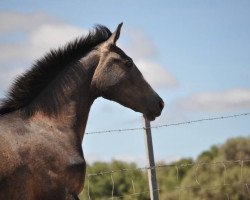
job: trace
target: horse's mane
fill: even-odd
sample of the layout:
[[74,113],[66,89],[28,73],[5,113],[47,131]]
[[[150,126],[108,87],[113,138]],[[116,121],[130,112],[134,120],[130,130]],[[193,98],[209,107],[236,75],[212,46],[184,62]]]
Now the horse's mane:
[[[110,31],[106,26],[97,25],[94,30],[89,32],[87,36],[79,38],[56,50],[52,50],[43,57],[35,62],[29,70],[15,80],[6,97],[1,103],[0,110],[0,115],[2,115],[18,110],[22,111],[26,116],[31,116],[39,109],[48,114],[56,113],[60,104],[61,99],[65,96],[63,88],[66,84],[73,83],[74,79],[73,75],[79,75],[79,71],[82,67],[66,67],[70,65],[78,66],[77,62],[81,58],[97,45],[107,40],[111,35]],[[46,89],[49,84],[56,80],[60,76],[60,84],[56,84],[52,94],[51,90]],[[65,74],[61,78],[60,74]],[[65,71],[68,73],[61,73]]]

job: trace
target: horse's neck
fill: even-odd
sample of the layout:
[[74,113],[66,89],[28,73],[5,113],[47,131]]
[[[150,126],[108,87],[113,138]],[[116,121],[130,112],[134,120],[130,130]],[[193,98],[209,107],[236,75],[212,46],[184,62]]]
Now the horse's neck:
[[54,116],[46,116],[41,112],[36,114],[31,118],[34,120],[42,120],[49,124],[50,123],[55,124],[59,127],[69,128],[73,134],[74,133],[73,137],[77,139],[77,141],[81,143],[82,141],[87,122],[90,109],[92,104],[96,97],[91,93],[90,87],[91,81],[96,67],[97,67],[99,60],[99,55],[95,52],[90,53],[79,61],[84,69],[81,80],[69,94],[70,98],[68,98],[64,106],[60,109],[59,113]]
[[83,135],[85,130],[88,118],[89,113],[91,106],[94,101],[96,97],[92,90],[91,89],[91,82],[96,68],[99,62],[99,52],[93,52],[90,53],[86,56],[80,60],[85,70],[81,84],[79,84],[76,90],[77,91],[73,91],[74,95],[73,94],[73,99],[72,101],[75,107],[75,121],[76,119],[74,126],[75,132],[80,136],[81,140],[83,139]]

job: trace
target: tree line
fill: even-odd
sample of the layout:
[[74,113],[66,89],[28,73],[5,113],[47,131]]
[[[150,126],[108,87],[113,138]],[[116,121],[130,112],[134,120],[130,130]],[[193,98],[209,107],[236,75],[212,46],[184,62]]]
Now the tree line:
[[[194,160],[190,158],[184,158],[172,163],[169,163],[164,167],[157,168],[157,176],[160,199],[165,200],[172,200],[181,199],[189,200],[208,199],[219,200],[223,199],[238,200],[250,199],[250,137],[239,137],[237,138],[229,139],[225,144],[213,146],[208,150],[203,152]],[[87,174],[96,173],[103,171],[107,171],[123,169],[132,169],[128,171],[120,172],[109,174],[94,176],[85,181],[85,188],[79,196],[81,200],[89,199],[89,195],[92,200],[97,200],[111,199],[113,193],[113,197],[118,197],[125,200],[131,199],[142,200],[150,200],[148,189],[147,170],[136,170],[138,166],[134,163],[128,163],[115,160],[109,163],[105,162],[97,162],[87,166]],[[156,165],[166,165],[163,161]],[[193,165],[189,163],[201,163],[198,165]],[[221,163],[221,161],[231,161]],[[139,195],[131,195],[135,193]],[[240,162],[244,160],[247,162]]]

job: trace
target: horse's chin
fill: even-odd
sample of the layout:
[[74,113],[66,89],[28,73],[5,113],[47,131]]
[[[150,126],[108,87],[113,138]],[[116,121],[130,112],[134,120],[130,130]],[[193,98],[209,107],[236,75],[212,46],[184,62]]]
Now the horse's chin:
[[155,119],[161,115],[161,111],[156,111],[158,112],[148,112],[143,114],[144,118],[145,118],[150,121],[154,121]]
[[149,121],[154,121],[156,118],[156,116],[150,115],[143,114],[145,115],[143,115],[144,117],[145,118]]
[[141,110],[134,107],[132,107],[126,106],[128,107],[136,112],[142,113],[144,118],[145,118],[149,121],[153,121],[158,117],[161,115],[161,111],[154,112],[150,111],[141,111]]

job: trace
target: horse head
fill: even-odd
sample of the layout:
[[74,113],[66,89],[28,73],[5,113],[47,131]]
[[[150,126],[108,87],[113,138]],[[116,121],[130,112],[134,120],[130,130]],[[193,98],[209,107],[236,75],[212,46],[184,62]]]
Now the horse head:
[[95,71],[92,81],[91,85],[94,89],[98,91],[98,95],[110,100],[117,102],[126,107],[130,108],[136,112],[140,112],[149,120],[153,120],[160,115],[162,110],[164,106],[164,102],[159,96],[152,88],[144,78],[131,58],[121,49],[116,45],[117,40],[119,39],[122,23],[121,23],[108,39],[100,44],[96,49],[100,52],[100,58],[99,63]]

